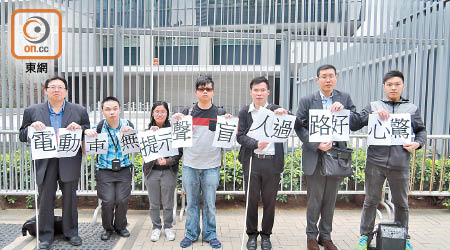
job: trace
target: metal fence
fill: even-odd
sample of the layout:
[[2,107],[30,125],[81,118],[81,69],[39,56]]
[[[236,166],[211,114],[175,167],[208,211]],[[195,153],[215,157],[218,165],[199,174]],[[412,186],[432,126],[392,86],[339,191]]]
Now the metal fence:
[[[414,152],[411,158],[411,170],[410,195],[427,196],[450,196],[450,172],[446,169],[450,164],[450,160],[448,152],[450,135],[429,135],[426,146],[422,149]],[[27,145],[18,141],[18,131],[0,131],[0,195],[29,195],[34,193],[34,175]],[[301,164],[301,157],[300,142],[297,137],[291,137],[285,155],[285,169],[281,177],[279,195],[296,194],[306,194],[306,185]],[[352,165],[354,172],[353,176],[345,179],[340,185],[339,194],[364,194],[364,172],[366,147],[365,143],[366,135],[351,135],[351,144],[354,149]],[[219,189],[216,194],[223,195],[243,195],[242,180],[242,168],[236,158],[238,147],[224,153]],[[81,171],[81,175],[77,195],[96,196],[96,191],[95,175],[96,169],[93,158],[84,156]],[[148,195],[143,180],[141,162],[137,161],[138,157],[132,157],[135,164],[132,185],[132,195]],[[181,177],[178,181],[179,193],[182,193],[181,184]],[[442,151],[437,150],[439,144],[443,144]]]
[[[33,1],[11,0],[0,0],[0,69],[1,95],[0,130],[16,130],[20,122],[23,108],[44,101],[43,83],[49,76],[57,74],[65,77],[70,84],[68,100],[86,106],[91,116],[91,122],[96,123],[101,117],[96,104],[108,95],[115,95],[124,103],[152,103],[157,100],[166,100],[175,112],[195,101],[193,82],[199,74],[210,74],[216,82],[214,103],[237,115],[238,109],[252,101],[248,93],[248,84],[253,77],[263,75],[270,79],[271,89],[269,100],[295,112],[299,98],[316,91],[315,72],[319,64],[330,63],[337,67],[339,75],[337,88],[350,93],[358,109],[363,108],[369,101],[382,98],[383,94],[380,82],[383,74],[392,69],[404,71],[406,85],[405,96],[419,106],[430,134],[448,134],[450,127],[449,93],[450,69],[450,13],[448,0],[243,0],[170,0],[37,0]],[[49,64],[47,73],[26,72],[26,63],[39,61],[21,60],[11,57],[9,40],[11,29],[9,24],[11,13],[17,9],[58,9],[63,15],[63,42],[62,55],[58,59],[41,61]],[[137,124],[141,116],[147,124],[150,117],[137,108],[125,110],[123,116]],[[433,114],[439,114],[439,119],[434,119]]]

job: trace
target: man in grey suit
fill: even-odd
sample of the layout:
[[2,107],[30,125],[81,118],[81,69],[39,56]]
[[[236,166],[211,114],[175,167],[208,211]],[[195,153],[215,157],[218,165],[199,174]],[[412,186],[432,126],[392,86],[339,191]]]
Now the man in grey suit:
[[[58,183],[63,195],[63,208],[62,212],[63,222],[63,233],[69,243],[75,246],[81,245],[82,241],[78,234],[78,218],[76,198],[76,192],[80,175],[81,162],[82,156],[82,150],[80,149],[76,156],[68,158],[56,158],[36,160],[36,179],[38,187],[39,197],[39,228],[40,240],[39,249],[49,249],[54,239],[54,202]],[[57,133],[58,128],[67,128],[68,130],[85,129],[90,127],[89,117],[85,107],[65,101],[65,97],[67,93],[67,83],[65,79],[60,77],[54,77],[49,79],[45,83],[44,92],[48,97],[48,102],[33,105],[25,109],[19,136],[20,141],[24,142],[28,142],[28,127],[30,126],[38,130],[42,130],[49,126],[53,127]]]
[[333,112],[347,109],[351,111],[350,120],[350,129],[353,130],[352,123],[357,117],[355,115],[356,109],[349,95],[348,94],[334,89],[337,81],[337,76],[335,67],[331,65],[322,65],[317,70],[317,82],[320,87],[320,90],[301,99],[298,106],[296,126],[295,131],[303,143],[302,148],[302,164],[307,183],[307,225],[306,229],[308,250],[319,250],[319,244],[330,250],[337,249],[331,239],[332,223],[338,187],[343,178],[326,176],[322,176],[320,172],[321,168],[321,154],[334,147],[346,147],[346,142],[309,142],[309,109],[324,109]]

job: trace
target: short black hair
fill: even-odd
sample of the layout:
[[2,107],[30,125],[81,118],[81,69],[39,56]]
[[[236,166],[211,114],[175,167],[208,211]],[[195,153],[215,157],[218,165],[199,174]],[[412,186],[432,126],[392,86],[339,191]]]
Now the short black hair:
[[104,103],[110,101],[114,101],[118,103],[120,108],[121,105],[120,102],[117,98],[112,96],[107,96],[109,97],[104,98],[101,103],[101,107],[103,110]]
[[250,85],[250,90],[252,89],[253,85],[258,84],[263,82],[266,83],[267,89],[268,90],[270,89],[269,82],[267,78],[263,76],[258,76],[260,77],[256,77],[251,80]]
[[321,71],[329,69],[333,69],[336,75],[337,75],[336,69],[333,65],[329,64],[327,64],[320,66],[317,70],[317,76],[318,78],[320,74],[320,70]]
[[199,87],[203,87],[210,83],[211,83],[213,90],[214,88],[214,82],[210,76],[202,75],[200,75],[197,79],[195,83],[195,87],[197,91]]
[[404,82],[404,76],[402,72],[395,70],[391,70],[393,71],[390,71],[384,75],[383,79],[383,83],[384,85],[386,81],[394,77],[398,77],[402,79],[402,82]]
[[62,78],[64,77],[57,76],[53,76],[55,77],[52,77],[46,80],[44,86],[44,88],[48,88],[48,86],[50,82],[55,80],[59,80],[63,82],[65,86],[65,90],[66,88],[67,90],[68,86],[66,79]]

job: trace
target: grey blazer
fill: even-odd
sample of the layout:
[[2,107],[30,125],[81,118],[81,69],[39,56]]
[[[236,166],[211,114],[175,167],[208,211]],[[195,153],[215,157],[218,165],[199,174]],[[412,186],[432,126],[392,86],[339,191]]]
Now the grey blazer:
[[[41,121],[47,126],[51,126],[50,117],[48,106],[48,102],[32,105],[24,110],[23,120],[19,132],[19,140],[23,142],[28,142],[28,128],[34,121]],[[61,127],[63,128],[67,127],[70,123],[74,122],[80,125],[83,130],[90,128],[90,123],[88,114],[85,108],[80,105],[71,103],[66,101],[64,112],[62,119]],[[59,164],[59,172],[61,181],[66,182],[75,181],[79,179],[81,166],[82,152],[81,147],[76,156],[69,158],[58,158]],[[49,159],[43,159],[39,160],[36,160],[37,176],[37,184],[42,185],[45,175],[47,166],[49,163]]]
[[[305,175],[313,175],[317,165],[319,156],[322,151],[318,149],[320,143],[316,142],[309,142],[309,109],[323,109],[323,106],[319,90],[314,93],[302,98],[299,102],[297,114],[296,113],[297,120],[296,124],[301,126],[296,126],[295,130],[300,139],[303,143],[302,148],[302,162],[303,170]],[[339,102],[344,105],[344,108],[350,110],[350,129],[353,131],[358,130],[358,117],[356,112],[356,108],[348,94],[334,89],[333,92],[333,102]],[[346,142],[339,142],[338,147],[346,147]]]

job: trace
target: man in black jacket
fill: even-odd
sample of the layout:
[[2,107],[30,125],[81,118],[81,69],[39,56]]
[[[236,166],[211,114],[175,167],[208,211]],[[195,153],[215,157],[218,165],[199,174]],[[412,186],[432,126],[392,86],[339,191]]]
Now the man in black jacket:
[[331,112],[343,110],[344,108],[350,110],[350,129],[355,130],[356,108],[348,94],[334,89],[337,81],[337,76],[335,67],[331,65],[322,65],[317,70],[317,82],[320,87],[320,90],[301,99],[298,106],[296,128],[296,132],[303,143],[302,148],[302,165],[307,183],[307,224],[306,229],[308,250],[319,250],[319,244],[323,245],[327,250],[333,250],[337,249],[331,239],[332,224],[336,199],[339,185],[343,178],[329,176],[322,176],[320,172],[321,168],[321,155],[333,147],[346,147],[346,142],[309,142],[309,109],[319,109],[330,110]]
[[[55,158],[36,160],[36,181],[38,186],[39,198],[39,249],[50,249],[54,239],[54,203],[58,184],[63,196],[63,207],[62,211],[63,225],[63,233],[71,245],[78,246],[83,243],[78,233],[78,218],[76,192],[81,169],[82,153],[81,148],[74,157],[60,158]],[[49,79],[45,82],[44,91],[48,98],[47,102],[32,105],[24,110],[24,114],[19,136],[20,141],[25,142],[29,141],[28,134],[28,128],[32,127],[37,130],[42,130],[48,127],[53,127],[56,133],[59,128],[67,128],[68,130],[87,129],[90,127],[89,117],[86,109],[80,105],[71,103],[65,100],[67,93],[67,81],[63,78],[58,76]]]
[[[379,114],[380,118],[386,120],[390,114],[410,113],[411,117],[412,128],[415,135],[414,141],[403,145],[381,146],[372,145],[368,147],[367,153],[365,173],[365,198],[361,220],[360,231],[362,236],[356,248],[358,250],[366,250],[368,243],[368,235],[373,231],[376,214],[376,209],[381,199],[382,189],[384,182],[388,179],[395,209],[394,221],[400,225],[407,228],[409,215],[408,200],[410,173],[409,162],[410,164],[410,153],[426,144],[426,137],[427,133],[420,114],[418,107],[400,96],[405,86],[403,73],[396,71],[390,71],[383,77],[383,87],[387,100],[381,100],[372,102],[362,110],[359,116],[359,129],[368,125],[369,114]],[[406,250],[413,249],[407,239]]]
[[[241,145],[239,156],[239,160],[242,164],[244,173],[244,184],[246,192],[248,196],[248,209],[246,225],[246,231],[249,237],[247,244],[247,249],[257,249],[257,235],[261,233],[261,249],[266,250],[271,249],[270,234],[271,236],[274,221],[275,203],[281,174],[283,170],[284,160],[283,143],[270,143],[266,141],[259,141],[246,135],[262,106],[273,111],[277,114],[285,114],[288,112],[277,105],[267,103],[267,98],[270,93],[268,80],[264,77],[255,77],[250,84],[250,94],[253,100],[251,104],[243,107],[239,113],[239,126],[237,136],[237,140]],[[261,195],[263,205],[262,231],[258,232],[258,203]],[[249,177],[249,165],[252,156],[252,166],[249,190],[247,190],[247,184]]]

